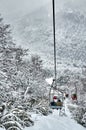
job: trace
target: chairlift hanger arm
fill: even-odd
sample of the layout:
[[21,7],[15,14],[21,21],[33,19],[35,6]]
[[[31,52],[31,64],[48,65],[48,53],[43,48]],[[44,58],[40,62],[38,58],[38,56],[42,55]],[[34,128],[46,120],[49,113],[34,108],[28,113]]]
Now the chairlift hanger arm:
[[57,76],[56,69],[56,44],[55,31],[56,31],[55,28],[55,2],[56,1],[52,0],[52,4],[53,12],[53,34],[54,46],[54,72],[55,76],[54,74],[55,78],[55,87],[56,85],[56,74]]

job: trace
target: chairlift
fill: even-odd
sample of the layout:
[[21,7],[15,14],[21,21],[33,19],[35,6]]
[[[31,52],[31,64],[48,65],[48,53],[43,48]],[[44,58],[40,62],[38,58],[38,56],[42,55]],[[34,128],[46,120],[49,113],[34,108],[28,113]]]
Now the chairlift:
[[54,87],[54,83],[53,81],[51,88],[50,87],[49,98],[49,105],[51,109],[58,109],[56,110],[61,109],[62,109],[63,105],[63,92],[60,91]]
[[54,47],[54,75],[55,73],[54,77],[55,76],[53,80],[53,82],[50,89],[49,94],[49,104],[50,108],[55,109],[62,109],[63,105],[63,92],[62,92],[57,89],[56,78],[57,73],[56,68],[56,45],[55,32],[55,5],[54,0],[52,0],[53,15],[53,33]]
[[61,109],[62,109],[63,105],[63,101],[62,103],[61,99],[58,98],[57,100],[54,100],[50,102],[50,108],[53,109],[58,109],[56,110]]

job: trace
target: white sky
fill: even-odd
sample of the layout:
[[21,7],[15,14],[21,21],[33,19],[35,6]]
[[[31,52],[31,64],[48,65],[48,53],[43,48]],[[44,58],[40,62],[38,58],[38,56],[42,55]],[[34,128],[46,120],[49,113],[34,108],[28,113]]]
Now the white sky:
[[27,13],[28,12],[29,13],[39,7],[45,4],[51,0],[0,0],[0,12],[2,15],[3,16],[8,18],[11,19],[14,17],[12,16],[16,17],[13,15],[23,15]]
[[[0,12],[5,19],[6,17],[8,21],[11,21],[20,17],[23,15],[24,15],[31,12],[32,11],[39,7],[45,5],[43,4],[49,3],[49,7],[50,5],[52,1],[53,0],[0,0]],[[62,5],[67,3],[69,7],[70,5],[70,7],[72,6],[74,8],[78,7],[80,9],[86,11],[86,0],[55,0],[57,7],[57,8],[61,6],[62,6]]]
[[0,6],[3,11],[6,11],[4,10],[9,11],[13,11],[23,9],[25,10],[27,7],[29,11],[32,10],[32,9],[44,4],[48,2],[50,0],[0,0]]
[[[53,1],[51,0],[0,0],[0,12],[2,9],[4,13],[5,12],[9,13],[7,12],[12,13],[10,11],[14,12],[20,10],[24,10],[28,9],[28,11],[33,10],[33,9],[38,7],[48,2]],[[61,3],[67,2],[72,3],[74,3],[76,6],[76,4],[82,6],[83,8],[86,7],[86,0],[55,0],[55,2],[59,5]]]

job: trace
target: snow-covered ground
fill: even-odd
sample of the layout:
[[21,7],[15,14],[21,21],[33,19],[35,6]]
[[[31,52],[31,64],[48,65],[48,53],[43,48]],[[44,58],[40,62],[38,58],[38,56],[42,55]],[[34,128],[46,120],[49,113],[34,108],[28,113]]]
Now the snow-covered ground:
[[[23,130],[86,130],[86,128],[85,128],[77,123],[74,119],[70,118],[72,117],[70,112],[69,111],[68,107],[67,107],[70,103],[68,99],[66,99],[64,103],[64,108],[63,106],[64,110],[63,108],[64,112],[63,110],[63,115],[62,117],[62,112],[59,111],[61,110],[52,110],[53,113],[51,113],[47,116],[44,116],[40,113],[41,114],[31,113],[32,117],[32,119],[34,122],[34,126],[28,127],[27,129],[27,127]],[[0,130],[5,130],[1,128],[0,128]]]
[[65,105],[65,110],[66,116],[61,116],[59,115],[59,111],[55,110],[53,110],[53,114],[51,114],[48,116],[44,116],[33,114],[32,117],[35,122],[35,125],[31,127],[27,128],[24,129],[27,130],[86,130],[86,128],[85,128],[77,123],[77,122],[72,119],[71,120],[71,115],[67,107],[67,105]]
[[84,128],[78,124],[73,120],[68,117],[64,117],[58,116],[58,115],[56,110],[53,114],[46,117],[43,116],[39,117],[36,118],[35,125],[32,127],[24,129],[26,130],[86,130],[86,128]]

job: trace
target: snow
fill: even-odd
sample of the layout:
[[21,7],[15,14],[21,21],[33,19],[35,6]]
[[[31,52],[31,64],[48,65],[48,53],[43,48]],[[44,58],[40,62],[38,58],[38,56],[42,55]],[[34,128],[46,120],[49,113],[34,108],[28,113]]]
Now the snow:
[[57,130],[86,130],[86,128],[84,128],[84,127],[80,125],[75,121],[71,118],[71,115],[68,109],[66,103],[68,102],[65,102],[65,111],[66,115],[65,116],[61,116],[59,115],[59,111],[57,110],[53,110],[53,114],[51,114],[47,116],[43,116],[38,114],[39,115],[34,114],[33,113],[32,118],[35,122],[35,125],[31,127],[23,129],[26,130],[54,130],[52,129]]
[[[63,112],[60,113],[60,110],[52,110],[53,113],[51,113],[47,116],[43,116],[41,113],[37,114],[32,112],[31,114],[30,112],[31,116],[31,117],[34,122],[34,126],[28,127],[27,127],[23,130],[54,130],[52,129],[57,130],[86,130],[86,128],[85,128],[79,124],[73,119],[72,118],[70,111],[69,113],[68,105],[72,105],[68,99],[67,98],[64,102],[64,109],[65,113],[64,115],[60,114]],[[0,130],[5,130],[1,128],[0,128]],[[13,123],[15,122],[10,122]],[[75,107],[77,107],[76,105]],[[7,121],[6,123],[8,123]]]
[[42,116],[37,118],[35,122],[35,125],[29,128],[24,129],[27,130],[54,130],[52,129],[57,130],[57,129],[60,130],[85,130],[85,128],[84,128],[78,124],[73,120],[68,117],[64,117],[58,116],[58,112],[56,111],[54,111],[53,114],[46,117]]
[[53,77],[49,78],[48,79],[47,77],[46,82],[51,85],[53,81]]

